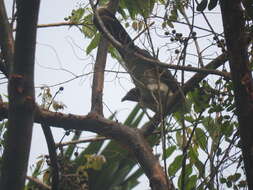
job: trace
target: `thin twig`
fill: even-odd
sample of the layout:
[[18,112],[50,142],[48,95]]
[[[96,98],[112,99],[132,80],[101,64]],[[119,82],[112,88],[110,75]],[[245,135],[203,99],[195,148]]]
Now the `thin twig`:
[[91,138],[79,140],[75,140],[67,142],[59,143],[57,143],[55,144],[57,148],[60,147],[62,147],[75,144],[86,143],[95,142],[102,141],[110,139],[111,138],[105,137],[98,137],[94,138]]

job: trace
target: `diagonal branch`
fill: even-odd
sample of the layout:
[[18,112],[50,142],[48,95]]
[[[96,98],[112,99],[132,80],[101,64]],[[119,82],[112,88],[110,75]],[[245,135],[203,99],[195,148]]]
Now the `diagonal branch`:
[[[167,187],[165,178],[164,173],[157,159],[152,152],[152,150],[144,138],[138,130],[133,128],[130,128],[119,123],[106,119],[99,115],[94,113],[84,116],[68,114],[58,113],[40,109],[41,108],[37,107],[34,118],[36,123],[44,123],[45,125],[52,126],[60,128],[67,130],[73,129],[83,131],[88,131],[96,133],[100,135],[112,138],[116,140],[133,151],[133,153],[143,169],[149,179],[153,190],[173,190],[172,184],[170,184],[170,187]],[[7,117],[8,111],[8,104],[2,103],[0,106],[0,115],[3,119],[3,117]]]
[[9,69],[10,65],[14,64],[13,63],[14,46],[14,42],[11,29],[9,24],[7,15],[5,7],[4,2],[3,0],[0,0],[0,29],[1,27],[0,34],[0,44],[1,52],[3,55],[3,57],[4,61],[1,61],[0,64],[0,69],[8,78]]

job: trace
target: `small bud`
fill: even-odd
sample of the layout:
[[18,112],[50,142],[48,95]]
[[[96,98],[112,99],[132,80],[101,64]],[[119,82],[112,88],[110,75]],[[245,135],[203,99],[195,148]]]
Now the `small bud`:
[[164,32],[165,35],[169,35],[170,33],[167,31]]
[[177,48],[175,51],[175,54],[179,54],[180,52]]
[[196,34],[196,32],[192,32],[192,37],[196,37],[197,32]]
[[68,132],[67,130],[65,133],[66,136],[69,136],[70,134],[69,130]]

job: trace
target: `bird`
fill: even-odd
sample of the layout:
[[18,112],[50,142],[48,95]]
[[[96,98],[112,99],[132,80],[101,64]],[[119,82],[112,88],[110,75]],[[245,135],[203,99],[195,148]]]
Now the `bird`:
[[[154,63],[160,60],[153,56],[148,51],[137,46],[124,28],[116,17],[110,11],[107,7],[100,7],[96,9],[100,18],[107,30],[114,38],[116,40],[122,44],[122,47],[115,46],[122,58],[124,62],[123,66],[130,75],[132,80],[136,87],[132,89],[122,98],[122,101],[130,101],[139,102],[142,107],[150,109],[155,112],[164,112],[167,108],[167,101],[180,87],[179,83],[168,69]],[[103,34],[105,33],[99,23],[98,18],[93,17],[93,22],[97,29]],[[142,57],[148,58],[144,60]],[[106,37],[108,35],[103,35]]]

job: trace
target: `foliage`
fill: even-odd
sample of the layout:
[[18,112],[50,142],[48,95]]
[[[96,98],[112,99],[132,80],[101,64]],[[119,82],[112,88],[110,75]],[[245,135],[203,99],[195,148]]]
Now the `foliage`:
[[[202,81],[197,88],[187,94],[187,99],[190,103],[191,111],[183,115],[179,112],[173,114],[175,120],[177,124],[168,123],[165,130],[168,131],[167,135],[167,139],[169,146],[163,150],[163,159],[167,160],[169,165],[168,170],[169,175],[181,190],[182,186],[186,189],[191,189],[195,188],[202,189],[208,188],[215,189],[214,179],[220,179],[220,186],[224,185],[228,188],[232,187],[236,189],[242,187],[245,183],[245,179],[241,177],[243,166],[241,162],[238,162],[242,157],[238,154],[233,155],[231,150],[238,150],[239,144],[239,140],[237,130],[238,124],[235,118],[235,107],[232,89],[232,85],[231,81],[223,78],[216,78],[211,81],[206,80]],[[175,1],[164,1],[155,1],[155,4],[151,1],[143,6],[155,7],[159,4],[165,6],[165,14],[160,26],[165,30],[165,35],[169,37],[171,42],[180,46],[189,43],[189,38],[174,29],[170,31],[168,28],[175,28],[175,23],[177,23],[181,14],[190,6],[189,1]],[[134,31],[141,31],[143,27],[143,19],[137,19],[139,14],[145,20],[147,14],[140,11],[137,5],[140,1],[132,3],[131,1],[125,4],[125,1],[121,1],[119,12],[120,16],[119,19],[123,19],[126,22],[125,27],[131,26]],[[196,11],[204,12],[206,8],[213,10],[217,5],[218,0],[202,0],[196,7]],[[96,47],[98,43],[98,37],[96,33],[88,47],[87,53],[91,53]],[[217,45],[223,52],[224,40],[220,39],[215,36],[213,45]],[[230,175],[224,175],[223,172],[226,173],[226,169],[222,170],[221,168],[230,168],[230,166],[235,169],[235,173]],[[197,40],[196,31],[192,35],[192,41]],[[176,48],[175,53],[184,57],[180,50]],[[128,18],[126,9],[130,13]],[[144,12],[149,8],[143,8]],[[236,160],[237,166],[233,165]],[[132,21],[132,25],[127,24]],[[159,27],[158,23],[155,27]],[[118,167],[115,163],[114,167]],[[112,167],[110,164],[108,167]]]

